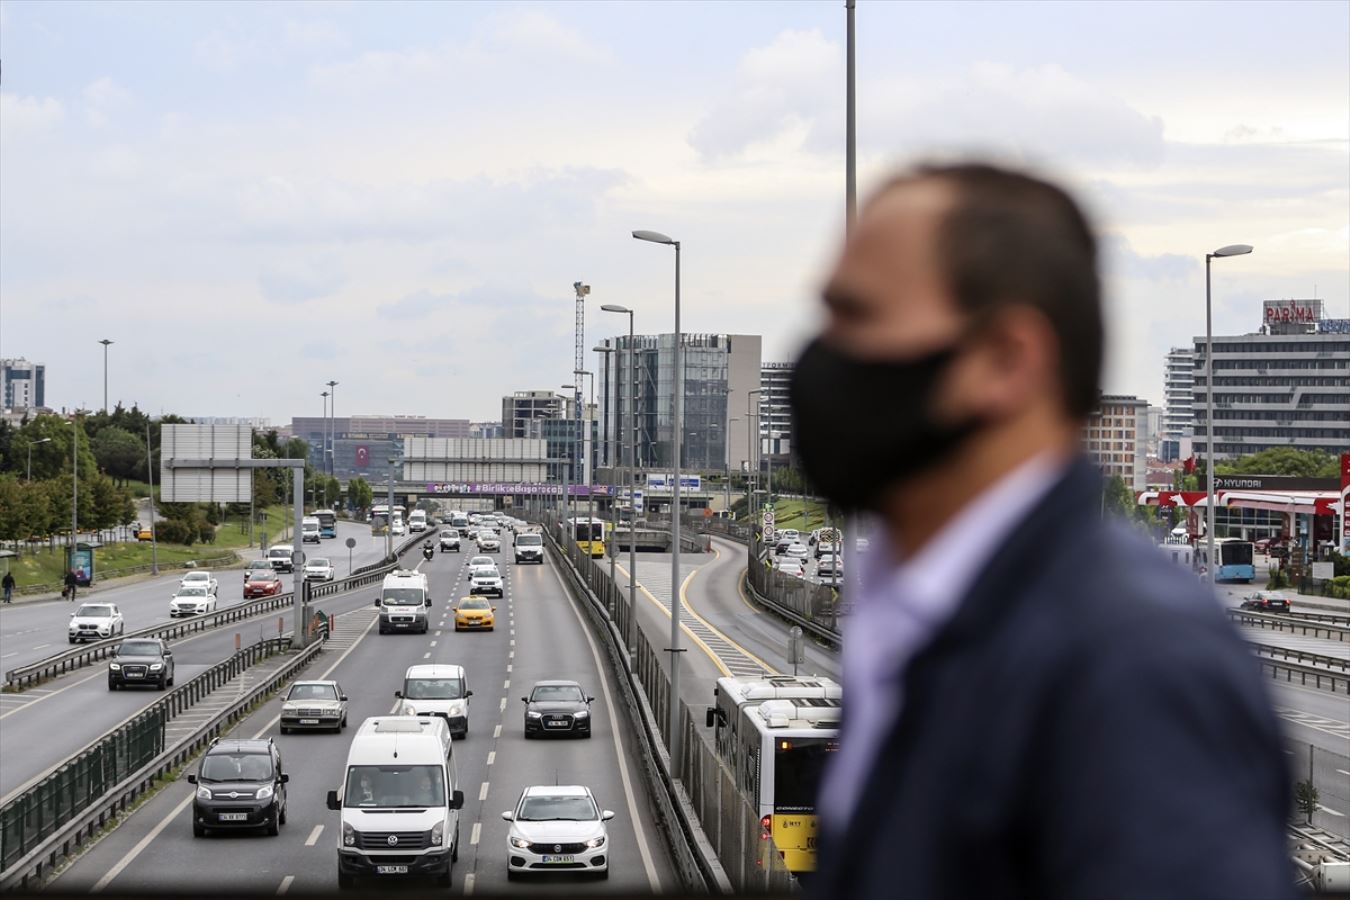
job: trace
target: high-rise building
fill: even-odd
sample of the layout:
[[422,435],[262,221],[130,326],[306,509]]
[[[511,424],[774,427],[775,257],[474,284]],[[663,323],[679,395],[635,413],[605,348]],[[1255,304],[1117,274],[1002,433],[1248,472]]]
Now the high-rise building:
[[498,439],[504,436],[503,424],[499,422],[478,422],[470,424],[470,436],[474,438],[489,439]]
[[504,438],[528,438],[529,422],[534,419],[558,419],[566,417],[573,408],[573,404],[565,397],[552,391],[518,391],[502,398],[502,415],[501,424]]
[[[728,468],[740,472],[753,449],[747,405],[751,398],[750,391],[759,387],[761,338],[757,335],[682,334],[683,401],[681,468],[717,474]],[[629,443],[630,365],[635,359],[637,370],[638,420],[637,465],[654,470],[671,466],[674,431],[674,334],[636,336],[630,351],[628,335],[606,340],[604,344],[617,350],[603,355],[596,390],[604,405],[601,423],[608,459],[616,460],[619,440],[626,456]]]
[[1134,396],[1118,395],[1102,395],[1097,408],[1090,416],[1085,424],[1082,436],[1084,450],[1092,457],[1106,477],[1120,476],[1133,491],[1144,491],[1147,487],[1146,447],[1148,424],[1148,403]]
[[1180,447],[1182,439],[1191,436],[1194,425],[1193,406],[1193,396],[1195,353],[1191,348],[1171,348],[1165,358],[1164,385],[1164,412],[1159,452],[1160,458],[1170,461],[1180,458]]
[[46,407],[45,390],[45,365],[33,363],[25,359],[0,359],[0,394],[4,410],[16,412],[39,409]]
[[759,456],[762,467],[771,458],[774,469],[780,469],[790,464],[792,432],[792,420],[789,391],[794,363],[768,362],[763,364],[760,371],[759,422],[760,444]]
[[[1350,445],[1350,339],[1345,320],[1323,319],[1321,300],[1265,301],[1263,322],[1258,333],[1213,337],[1214,401],[1214,455],[1219,459],[1251,454],[1278,447],[1341,453]],[[1197,456],[1208,459],[1211,452],[1207,404],[1209,388],[1203,335],[1193,339],[1196,362],[1194,386],[1194,445]]]

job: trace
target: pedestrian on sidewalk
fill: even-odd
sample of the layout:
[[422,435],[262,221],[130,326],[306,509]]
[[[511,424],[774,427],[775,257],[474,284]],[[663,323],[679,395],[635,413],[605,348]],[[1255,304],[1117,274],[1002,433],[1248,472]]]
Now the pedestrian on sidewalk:
[[75,600],[78,581],[75,569],[71,568],[65,576],[63,593],[69,601],[73,602]]
[[7,571],[0,583],[3,588],[3,603],[8,604],[12,603],[12,597],[16,582],[11,572]]

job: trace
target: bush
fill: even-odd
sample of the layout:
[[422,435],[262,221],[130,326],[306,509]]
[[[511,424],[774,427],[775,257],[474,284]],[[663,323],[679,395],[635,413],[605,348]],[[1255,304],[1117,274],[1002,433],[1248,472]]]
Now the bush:
[[216,533],[216,529],[215,525],[209,522],[202,522],[198,528],[197,535],[200,542],[204,544],[210,544],[214,543]]
[[165,543],[178,544],[189,546],[197,540],[197,530],[184,521],[177,519],[166,519],[156,524],[156,536],[157,540]]

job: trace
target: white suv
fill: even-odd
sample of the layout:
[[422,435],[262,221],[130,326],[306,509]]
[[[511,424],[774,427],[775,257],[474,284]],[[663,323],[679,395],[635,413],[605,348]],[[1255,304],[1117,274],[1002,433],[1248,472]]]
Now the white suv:
[[110,603],[88,603],[82,605],[71,617],[68,627],[68,642],[74,644],[89,640],[102,640],[124,633],[124,619],[117,606]]

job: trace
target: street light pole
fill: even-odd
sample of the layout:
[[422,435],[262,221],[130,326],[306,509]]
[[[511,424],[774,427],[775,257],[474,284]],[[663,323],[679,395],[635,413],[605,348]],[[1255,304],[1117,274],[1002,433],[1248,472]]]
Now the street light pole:
[[[569,508],[571,476],[571,466],[574,455],[572,443],[573,437],[570,433],[571,429],[564,429],[564,445],[567,458],[562,470],[563,482],[562,487],[561,520],[564,536],[570,539],[571,535],[567,523]],[[561,385],[561,389],[577,392],[579,388],[572,384]],[[570,421],[568,417],[564,414],[564,422]]]
[[683,421],[683,374],[681,368],[681,350],[682,338],[680,314],[681,243],[659,232],[639,230],[632,233],[634,239],[673,246],[675,252],[673,382],[674,394],[672,438],[672,464],[673,472],[671,522],[672,548],[671,615],[671,689],[669,707],[669,742],[672,765],[678,770],[681,764],[680,748],[681,740],[679,713],[680,632],[681,546],[680,541],[681,519],[681,452]]
[[730,509],[730,485],[731,423],[737,422],[741,421],[740,417],[729,417],[724,441],[726,454],[725,464],[724,483],[725,494],[724,501],[724,509],[729,515]]
[[[610,563],[610,584],[616,584],[616,556],[617,548],[614,544],[617,531],[617,467],[613,458],[615,446],[622,448],[619,425],[616,419],[613,439],[602,435],[601,444],[604,449],[604,456],[610,472],[610,539],[606,546],[606,550]],[[598,345],[592,351],[605,355],[605,371],[609,376],[613,375],[610,356],[616,349]],[[613,381],[615,388],[614,396],[617,402],[617,381],[607,376],[605,380],[606,387]],[[610,407],[610,401],[607,394],[606,398],[607,414]]]
[[[147,469],[150,495],[149,499],[150,509],[150,526],[152,550],[152,574],[158,575],[157,556],[157,544],[155,520],[155,508],[153,458],[150,425],[148,420],[146,424],[147,446]],[[252,512],[250,512],[250,548],[252,545]],[[249,492],[252,496],[252,484]]]
[[72,529],[70,548],[72,556],[70,557],[72,561],[77,540],[78,528],[78,438],[80,427],[77,413],[72,418],[72,457],[73,479]]
[[[590,435],[592,428],[592,421],[588,416],[582,415],[581,420],[585,433],[585,438],[581,444],[582,470],[586,477],[588,505],[587,526],[589,541],[593,542],[594,499],[591,460],[594,454],[593,450],[590,446]],[[590,376],[589,404],[594,408],[594,373],[586,370],[579,370],[574,372],[574,376]]]
[[31,467],[32,447],[36,444],[42,444],[50,442],[52,438],[48,437],[32,441],[28,441],[27,466],[27,481],[31,483]]
[[108,348],[114,341],[107,339],[103,339],[97,342],[102,344],[104,349],[104,399],[103,408],[105,415],[108,411]]
[[327,384],[331,393],[331,399],[329,408],[328,441],[329,445],[326,450],[328,463],[328,476],[335,476],[335,399],[336,393],[335,389],[339,382],[331,379]]
[[1207,507],[1206,545],[1207,553],[1206,567],[1208,584],[1212,592],[1216,581],[1216,570],[1215,539],[1216,517],[1215,467],[1216,457],[1215,438],[1214,397],[1215,389],[1213,371],[1211,280],[1211,259],[1250,254],[1253,250],[1253,246],[1241,244],[1226,245],[1205,256],[1206,293],[1206,405],[1207,427],[1206,431]]
[[392,526],[394,513],[393,509],[394,505],[393,501],[394,467],[398,462],[397,458],[390,456],[387,461],[389,468],[387,508],[386,537],[386,561],[392,556]]
[[327,470],[328,422],[328,399],[330,394],[327,390],[321,393],[324,403],[324,414],[321,423],[323,446],[324,447],[319,469],[320,474],[326,474]]
[[602,311],[627,315],[629,320],[629,341],[628,345],[629,363],[629,420],[630,436],[626,477],[630,501],[629,568],[629,605],[625,638],[630,652],[635,648],[634,633],[636,610],[636,511],[632,501],[636,472],[637,434],[637,403],[638,399],[636,353],[633,309],[618,305],[603,305]]

